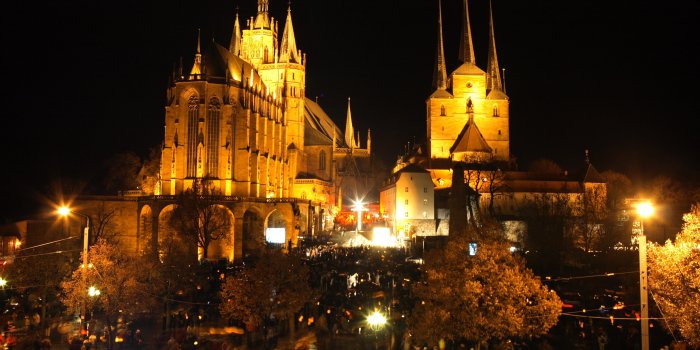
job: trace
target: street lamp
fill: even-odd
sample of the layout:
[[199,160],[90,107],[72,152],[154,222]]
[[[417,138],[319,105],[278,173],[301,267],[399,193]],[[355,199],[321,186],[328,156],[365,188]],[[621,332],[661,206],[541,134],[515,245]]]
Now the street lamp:
[[646,237],[644,233],[644,219],[652,215],[654,211],[654,208],[650,202],[640,202],[636,208],[640,223],[640,233],[638,237],[640,277],[640,298],[641,320],[641,338],[642,350],[649,350],[649,335],[648,312],[648,288],[647,271],[646,248]]
[[[62,206],[58,208],[58,214],[64,217],[68,217],[71,213],[72,214],[86,218],[86,225],[83,232],[83,261],[82,268],[87,269],[88,267],[88,243],[90,222],[90,218],[88,215],[71,210],[68,206]],[[82,324],[84,323],[86,310],[86,302],[84,299],[81,312],[81,333],[82,331]],[[83,286],[86,287],[87,285],[87,271],[83,269]]]
[[378,311],[375,311],[367,317],[367,322],[370,326],[370,328],[376,331],[386,323],[386,317]]
[[365,211],[364,204],[361,200],[357,200],[356,202],[355,200],[354,210],[357,211],[357,224],[356,231],[359,232],[362,228],[362,211]]

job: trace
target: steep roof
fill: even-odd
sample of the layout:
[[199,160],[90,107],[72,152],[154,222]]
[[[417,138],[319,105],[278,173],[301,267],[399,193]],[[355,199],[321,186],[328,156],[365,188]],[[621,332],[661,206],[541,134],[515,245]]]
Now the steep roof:
[[[304,103],[305,107],[304,113],[305,119],[305,125],[318,132],[319,135],[323,135],[328,140],[332,140],[335,133],[336,143],[336,147],[347,147],[343,139],[343,135],[338,127],[322,108],[322,107],[313,101],[305,97]],[[328,141],[328,145],[333,141]],[[308,129],[304,132],[308,133]]]
[[450,153],[467,152],[472,152],[491,153],[492,149],[485,140],[473,119],[472,115],[455,141],[454,145],[450,149]]

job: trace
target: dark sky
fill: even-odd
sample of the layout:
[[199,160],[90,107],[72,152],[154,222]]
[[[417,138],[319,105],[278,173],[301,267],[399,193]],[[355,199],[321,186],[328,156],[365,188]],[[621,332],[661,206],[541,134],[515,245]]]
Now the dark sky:
[[[700,159],[697,140],[698,98],[698,2],[689,0],[671,1],[615,1],[493,0],[498,53],[511,103],[511,149],[522,169],[536,158],[550,158],[570,170],[582,161],[584,149],[590,149],[592,160],[599,170],[618,170],[636,179],[665,175],[685,179],[698,179]],[[36,210],[37,194],[45,193],[53,180],[84,179],[95,183],[104,160],[119,152],[132,151],[145,156],[149,147],[157,146],[163,138],[165,85],[170,71],[181,56],[188,67],[194,55],[197,28],[201,28],[203,39],[228,44],[237,5],[243,22],[257,11],[255,0],[85,1],[40,2],[16,1],[3,5],[4,87],[8,107],[2,115],[0,203],[0,222],[25,216]],[[295,0],[291,5],[298,46],[307,54],[307,97],[315,98],[343,129],[347,97],[351,95],[355,127],[361,129],[364,144],[367,127],[372,129],[373,148],[390,164],[408,140],[425,140],[425,98],[430,94],[436,43],[437,2],[432,0],[400,1],[347,1]],[[449,69],[456,68],[462,0],[443,1],[445,47]],[[470,11],[478,66],[485,68],[488,25],[488,1],[470,0]],[[287,1],[271,0],[271,15],[280,19],[280,32],[285,21]]]

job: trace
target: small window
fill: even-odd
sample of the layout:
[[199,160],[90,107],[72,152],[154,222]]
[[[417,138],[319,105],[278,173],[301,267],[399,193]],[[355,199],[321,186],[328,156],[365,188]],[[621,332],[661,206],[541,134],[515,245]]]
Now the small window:
[[499,105],[495,104],[493,106],[493,117],[499,117],[499,113],[498,106]]
[[423,201],[424,205],[428,205],[428,199],[424,199]]
[[326,155],[325,151],[322,150],[319,155],[319,170],[325,170],[326,168]]
[[424,193],[427,193],[427,187],[424,187],[423,191],[424,189]]
[[502,134],[501,130],[498,130],[498,135],[500,136]]
[[446,116],[446,109],[444,105],[441,105],[440,110],[440,115],[442,116]]
[[422,214],[423,214],[423,218],[427,218],[427,212],[424,211]]
[[405,192],[408,192],[409,190],[409,188],[407,187],[405,187]]
[[408,199],[407,199],[404,201],[405,205],[408,205]]
[[405,218],[408,218],[409,216],[409,214],[407,210],[405,213]]

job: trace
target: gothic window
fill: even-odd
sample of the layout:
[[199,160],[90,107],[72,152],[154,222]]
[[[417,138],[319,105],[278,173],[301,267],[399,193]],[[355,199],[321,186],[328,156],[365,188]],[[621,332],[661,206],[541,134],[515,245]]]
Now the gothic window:
[[325,151],[322,150],[319,155],[319,170],[325,170],[326,168],[326,155]]
[[441,105],[440,108],[440,112],[441,110],[440,115],[442,116],[446,116],[446,110],[444,105]]
[[199,108],[199,99],[197,95],[192,95],[188,100],[187,132],[187,144],[186,173],[187,177],[196,177],[197,153],[197,138],[198,130]]
[[208,107],[207,124],[207,138],[206,142],[207,156],[207,160],[206,175],[218,177],[218,166],[220,121],[221,111],[221,106],[218,98],[214,97],[210,99],[210,102]]
[[493,117],[499,117],[499,111],[498,106],[499,105],[495,104],[493,106]]
[[467,113],[472,113],[473,111],[473,103],[470,97],[469,97],[467,101]]

